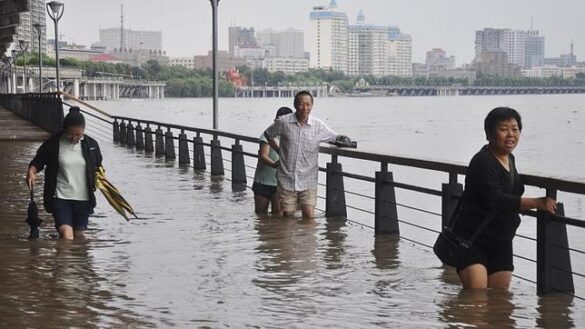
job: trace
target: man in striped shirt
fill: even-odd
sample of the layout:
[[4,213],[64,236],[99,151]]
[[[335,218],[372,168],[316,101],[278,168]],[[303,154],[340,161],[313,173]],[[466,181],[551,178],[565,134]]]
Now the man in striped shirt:
[[[313,218],[317,199],[318,173],[319,169],[318,158],[320,142],[334,141],[338,135],[321,120],[309,115],[313,106],[313,97],[308,91],[301,91],[295,95],[294,104],[296,112],[281,117],[277,120],[266,130],[264,134],[269,143],[279,154],[280,158],[277,172],[278,186],[277,191],[280,197],[282,210],[285,216],[293,216],[299,203],[304,217]],[[273,139],[278,136],[280,137],[280,147]]]

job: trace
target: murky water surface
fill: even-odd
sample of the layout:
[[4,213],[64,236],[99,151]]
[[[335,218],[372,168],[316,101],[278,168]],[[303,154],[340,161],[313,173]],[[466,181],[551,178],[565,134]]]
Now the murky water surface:
[[[510,292],[492,291],[474,292],[462,291],[452,270],[442,268],[430,250],[407,240],[389,236],[374,236],[372,229],[340,219],[320,217],[312,221],[272,218],[259,219],[253,212],[253,194],[249,191],[234,193],[228,180],[212,178],[206,173],[199,173],[113,144],[95,132],[101,144],[108,176],[123,192],[138,211],[141,219],[127,222],[115,213],[101,196],[84,241],[64,242],[55,238],[52,218],[45,213],[40,241],[28,241],[25,217],[28,196],[24,183],[25,169],[39,144],[28,142],[0,142],[0,327],[47,328],[74,327],[93,328],[198,327],[221,328],[225,327],[300,328],[323,327],[352,328],[393,327],[425,328],[470,327],[578,328],[585,326],[585,301],[556,294],[541,298],[536,297],[534,284],[514,278]],[[177,100],[151,104],[141,102],[111,103],[109,107],[129,108],[128,112],[147,106],[176,106]],[[404,235],[432,245],[433,236],[402,226]],[[516,261],[517,274],[531,278],[534,274],[534,264]],[[518,242],[517,252],[532,257],[533,245]],[[574,270],[583,270],[585,262],[583,255],[573,254]],[[399,215],[409,219],[426,220],[419,214],[403,211]],[[427,202],[419,196],[399,195],[399,200]],[[425,150],[433,156],[438,154],[431,137]],[[533,233],[533,222],[527,221],[521,228],[525,234]],[[240,129],[261,130],[264,122]],[[427,205],[432,211],[441,205],[436,199]],[[583,209],[574,204],[567,207],[578,215]],[[355,183],[347,188],[371,191]],[[421,134],[436,134],[428,126]],[[158,111],[152,109],[145,112],[147,117]],[[186,104],[180,111],[191,113]],[[569,175],[583,175],[574,169]],[[429,120],[436,121],[439,117],[430,115]],[[366,137],[375,132],[363,130]],[[572,121],[583,122],[583,115]],[[268,117],[268,109],[260,117]]]

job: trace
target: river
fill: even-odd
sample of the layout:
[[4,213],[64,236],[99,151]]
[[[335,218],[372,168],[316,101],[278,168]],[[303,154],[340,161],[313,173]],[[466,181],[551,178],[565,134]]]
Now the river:
[[[228,181],[211,177],[114,144],[96,129],[105,158],[104,162],[111,181],[118,185],[138,211],[141,219],[126,222],[114,213],[101,197],[85,241],[65,242],[54,239],[51,219],[45,214],[41,240],[26,241],[27,229],[24,223],[27,195],[24,185],[24,169],[39,144],[24,142],[0,142],[2,156],[0,225],[0,326],[57,328],[65,326],[91,328],[120,327],[237,328],[246,327],[279,328],[333,327],[354,328],[391,327],[422,328],[470,327],[577,328],[585,326],[585,301],[556,294],[538,298],[533,284],[514,277],[510,293],[496,291],[462,292],[452,269],[444,269],[429,250],[407,240],[372,234],[372,216],[348,212],[349,221],[319,217],[314,221],[259,219],[253,213],[253,196],[249,191],[234,193]],[[314,113],[336,130],[355,138],[363,150],[464,164],[484,143],[483,118],[492,107],[505,105],[518,109],[523,116],[524,130],[516,155],[519,172],[584,181],[585,112],[583,95],[549,95],[541,96],[338,98],[316,99]],[[200,127],[211,127],[211,99],[167,99],[163,100],[131,100],[91,103],[110,113]],[[256,137],[269,125],[278,106],[292,105],[290,99],[220,99],[220,129]],[[435,187],[446,179],[427,173],[417,174],[403,168],[392,168],[398,178]],[[561,194],[569,216],[585,218],[582,198]],[[400,191],[398,201],[420,205],[436,212],[441,203]],[[438,228],[437,219],[401,209],[398,216]],[[516,259],[517,275],[534,280],[535,264]],[[516,238],[515,251],[534,258],[534,243]],[[367,173],[376,166],[340,159],[345,169]],[[432,237],[402,225],[402,235],[432,244]],[[585,273],[585,256],[573,253],[573,271]],[[372,186],[348,181],[345,188],[371,194]],[[534,220],[526,219],[520,229],[521,234],[534,235]],[[585,249],[579,232],[570,232],[572,247]],[[585,296],[584,283],[576,276],[577,295]],[[371,208],[371,202],[356,199],[354,204]],[[542,191],[528,190],[536,195]]]

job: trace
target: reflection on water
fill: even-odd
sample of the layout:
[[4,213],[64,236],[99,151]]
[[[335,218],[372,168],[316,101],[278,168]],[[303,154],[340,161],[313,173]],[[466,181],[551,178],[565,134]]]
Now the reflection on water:
[[451,296],[442,302],[440,306],[440,316],[442,321],[449,324],[450,327],[474,327],[485,328],[489,327],[500,328],[515,328],[517,324],[512,314],[515,308],[512,299],[512,293],[501,289],[496,290],[488,289],[472,289],[470,290],[462,290],[457,294]]
[[270,217],[257,218],[253,211],[253,195],[248,191],[233,193],[230,180],[208,176],[208,172],[197,172],[184,168],[175,168],[167,162],[102,141],[102,147],[109,178],[119,187],[138,212],[140,220],[123,221],[100,196],[85,241],[64,242],[55,239],[52,218],[43,212],[42,238],[37,241],[27,241],[28,228],[24,222],[27,199],[23,170],[38,146],[30,143],[0,143],[0,154],[14,154],[14,158],[0,157],[0,311],[1,327],[30,327],[59,328],[64,326],[90,328],[101,327],[180,327],[357,328],[388,327],[427,328],[464,327],[543,327],[568,328],[585,326],[585,305],[562,296],[536,297],[534,285],[515,281],[511,293],[488,291],[482,293],[462,292],[453,270],[442,268],[432,253],[395,236],[375,235],[372,230],[338,218],[306,220]]

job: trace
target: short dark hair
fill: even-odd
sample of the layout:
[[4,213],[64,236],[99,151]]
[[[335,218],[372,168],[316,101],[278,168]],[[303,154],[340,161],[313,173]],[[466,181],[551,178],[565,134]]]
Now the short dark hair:
[[497,107],[490,111],[486,117],[484,121],[484,130],[486,135],[486,139],[490,142],[490,139],[495,133],[498,124],[502,122],[507,120],[514,119],[517,121],[519,130],[522,131],[522,122],[520,114],[514,109],[507,107]]
[[69,109],[69,112],[65,117],[63,121],[63,130],[66,130],[67,128],[74,127],[81,127],[85,128],[85,119],[79,107],[75,106],[74,106]]
[[312,95],[309,91],[303,90],[304,91],[300,91],[295,95],[293,104],[296,110],[300,102],[300,98],[303,96],[309,96],[311,99],[311,103],[314,103],[314,100]]
[[293,110],[288,107],[283,107],[279,108],[276,114],[275,120],[281,116],[286,115],[294,112],[293,111]]

